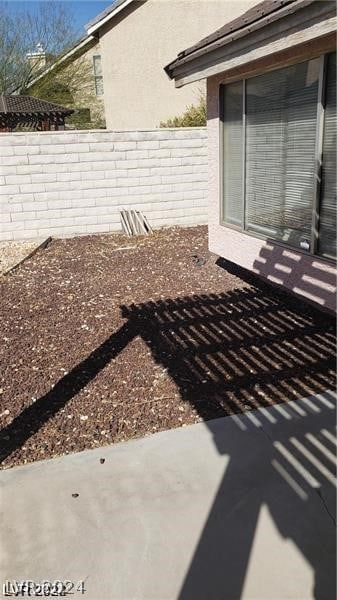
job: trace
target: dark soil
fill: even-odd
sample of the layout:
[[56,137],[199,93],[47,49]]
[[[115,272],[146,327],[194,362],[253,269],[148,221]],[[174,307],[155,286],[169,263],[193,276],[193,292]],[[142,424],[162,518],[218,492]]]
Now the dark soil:
[[218,266],[216,256],[208,252],[206,227],[165,230],[147,238],[128,239],[121,235],[81,237],[54,241],[1,281],[1,320],[0,441],[2,466],[6,467],[100,446],[162,430],[294,399],[334,388],[334,323],[331,317],[265,284],[230,265]]

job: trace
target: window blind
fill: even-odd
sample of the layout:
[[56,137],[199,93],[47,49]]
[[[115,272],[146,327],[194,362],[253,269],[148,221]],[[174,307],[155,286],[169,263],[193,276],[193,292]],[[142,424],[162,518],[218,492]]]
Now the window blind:
[[246,80],[246,87],[246,229],[282,240],[295,247],[310,248],[312,204],[314,189],[315,149],[319,67],[319,58],[308,62],[295,65]]
[[226,222],[235,226],[242,226],[243,214],[243,133],[242,129],[243,115],[243,86],[242,81],[226,85],[223,89],[223,117],[224,121],[223,172],[223,217]]

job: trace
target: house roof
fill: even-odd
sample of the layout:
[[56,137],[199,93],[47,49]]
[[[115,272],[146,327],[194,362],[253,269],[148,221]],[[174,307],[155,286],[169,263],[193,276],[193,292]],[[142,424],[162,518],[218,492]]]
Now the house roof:
[[98,30],[99,28],[111,19],[118,13],[132,2],[135,0],[115,0],[113,3],[100,13],[87,24],[86,23],[85,28],[88,34],[91,34]]
[[13,114],[18,115],[59,115],[66,116],[72,114],[73,110],[60,105],[48,102],[35,97],[15,95],[8,95],[0,94],[0,115],[9,115]]
[[[195,57],[204,55],[218,47],[223,46],[233,41],[238,38],[249,34],[263,23],[263,26],[284,16],[284,9],[288,9],[287,13],[292,13],[312,3],[316,0],[264,0],[236,18],[190,47],[184,50],[178,54],[177,58],[166,66],[165,71],[172,80],[174,77],[174,69],[191,60]],[[280,10],[283,9],[281,15]]]

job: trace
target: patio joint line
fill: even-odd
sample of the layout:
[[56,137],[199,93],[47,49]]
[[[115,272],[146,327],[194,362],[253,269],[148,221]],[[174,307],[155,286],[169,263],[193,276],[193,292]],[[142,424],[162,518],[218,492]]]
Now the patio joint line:
[[316,488],[315,492],[316,491],[324,507],[326,512],[330,518],[335,528],[337,527],[336,525],[336,521],[333,515],[330,511],[328,507],[325,499],[320,488]]

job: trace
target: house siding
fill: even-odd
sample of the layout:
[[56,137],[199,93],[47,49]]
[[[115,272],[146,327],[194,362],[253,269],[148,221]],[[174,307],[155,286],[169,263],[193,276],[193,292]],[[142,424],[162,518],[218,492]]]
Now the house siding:
[[205,82],[199,82],[183,89],[177,89],[164,72],[163,66],[180,51],[242,13],[255,4],[256,0],[148,0],[144,2],[133,2],[102,28],[99,33],[102,55],[105,101],[105,112],[107,128],[149,128],[158,127],[161,122],[183,113],[188,105],[198,103],[200,93],[205,91]]

